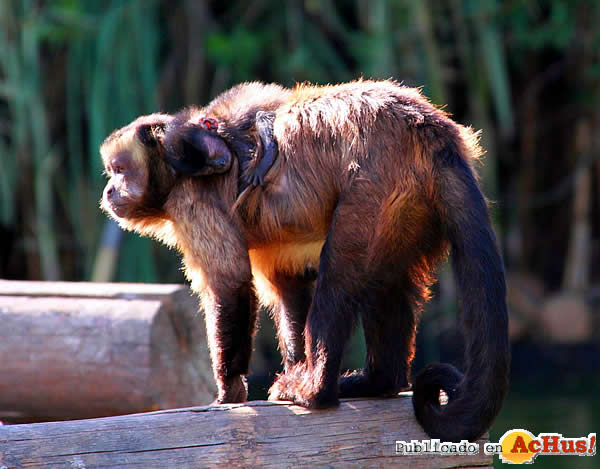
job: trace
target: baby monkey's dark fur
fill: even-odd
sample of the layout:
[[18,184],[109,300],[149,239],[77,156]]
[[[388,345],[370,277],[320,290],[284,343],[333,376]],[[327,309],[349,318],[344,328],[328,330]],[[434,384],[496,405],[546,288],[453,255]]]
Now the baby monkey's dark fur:
[[[276,322],[285,369],[270,389],[270,398],[290,400],[308,407],[336,406],[339,397],[388,396],[408,388],[418,315],[433,280],[434,269],[450,248],[463,308],[461,319],[466,342],[464,375],[449,365],[431,365],[416,377],[413,401],[417,417],[431,437],[455,441],[477,438],[487,430],[500,408],[508,386],[509,357],[504,272],[484,200],[471,167],[480,152],[475,135],[429,104],[418,91],[389,81],[359,81],[327,87],[300,85],[292,90],[256,83],[239,85],[218,97],[204,109],[188,109],[176,116],[153,115],[140,118],[105,141],[101,149],[107,171],[112,177],[105,190],[103,206],[124,228],[155,237],[180,250],[193,289],[201,294],[219,402],[240,402],[247,398],[244,376],[247,372],[259,302],[269,307]],[[358,317],[362,320],[367,350],[365,369],[339,377],[342,353]],[[211,144],[189,145],[190,135],[200,135],[203,117],[219,122]],[[247,182],[262,182],[251,169],[261,168],[261,160],[268,171],[262,185],[237,206],[236,199]],[[260,135],[271,132],[280,152],[273,164]],[[240,158],[223,165],[224,148]],[[257,119],[259,112],[274,113],[273,123]],[[439,390],[447,392],[450,402],[440,407]],[[193,169],[172,171],[181,161]],[[258,148],[257,155],[249,156],[248,148]],[[139,138],[150,134],[152,142]]]

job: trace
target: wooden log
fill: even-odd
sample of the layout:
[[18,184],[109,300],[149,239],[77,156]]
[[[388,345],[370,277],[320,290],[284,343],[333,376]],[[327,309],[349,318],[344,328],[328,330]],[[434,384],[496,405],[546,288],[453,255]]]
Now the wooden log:
[[168,302],[184,308],[188,307],[186,300],[189,304],[190,294],[189,290],[186,286],[179,284],[152,284],[130,283],[105,283],[83,282],[58,282],[36,281],[22,281],[0,280],[0,296],[57,297],[135,299],[154,299]]
[[202,315],[198,313],[197,299],[191,297],[188,289],[181,285],[147,285],[50,282],[16,282],[0,281],[0,361],[3,367],[0,376],[0,420],[7,422],[24,422],[96,417],[210,403],[214,398],[215,392]]
[[310,410],[287,403],[256,401],[248,403],[172,410],[91,420],[7,426],[0,427],[0,468],[43,468],[174,467],[180,468],[243,467],[275,468],[334,467],[379,468],[383,467],[452,468],[491,466],[493,458],[483,453],[483,440],[478,441],[479,453],[472,455],[397,455],[395,442],[428,439],[414,418],[411,401],[407,394],[398,398],[361,400],[355,399],[344,400],[338,409]]

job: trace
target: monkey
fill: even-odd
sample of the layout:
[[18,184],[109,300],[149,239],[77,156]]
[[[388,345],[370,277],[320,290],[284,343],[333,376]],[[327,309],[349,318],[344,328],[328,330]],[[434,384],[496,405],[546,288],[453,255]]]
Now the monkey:
[[[197,157],[183,160],[178,157],[178,151],[173,151],[167,155],[168,161],[175,170],[190,176],[204,176],[227,171],[231,165],[232,155],[224,139],[218,134],[219,124],[214,118],[202,117],[196,124],[200,127],[189,128],[180,136],[179,143],[183,148],[179,150],[185,154],[192,148],[201,150],[197,153]],[[277,153],[277,146],[272,135],[272,124],[275,114],[272,112],[262,111],[255,112],[255,125],[262,151],[253,167],[248,166],[251,154],[258,155],[256,150],[257,144],[236,139],[238,158],[244,160],[246,168],[244,178],[245,182],[252,186],[264,185],[264,177],[273,164]],[[203,158],[204,155],[214,155],[214,158]]]
[[[153,143],[142,138],[165,119],[161,116],[141,117],[102,145],[100,152],[111,179],[104,191],[102,206],[123,228],[153,237],[181,251],[186,274],[204,309],[209,347],[218,390],[217,403],[243,402],[247,397],[246,380],[259,304],[269,308],[277,326],[283,369],[269,390],[270,400],[287,400],[312,409],[338,406],[340,398],[390,396],[411,388],[410,376],[418,317],[429,296],[437,265],[450,254],[462,305],[461,324],[465,336],[464,373],[449,364],[430,364],[413,379],[413,405],[417,419],[430,436],[446,441],[475,440],[487,430],[499,411],[508,388],[509,352],[504,268],[474,165],[482,153],[476,132],[459,124],[429,102],[419,90],[388,81],[361,80],[323,87],[302,83],[291,89],[257,83],[238,84],[205,107],[180,112],[166,122]],[[275,114],[269,123],[278,152],[259,191],[252,191],[242,203],[236,204],[248,164],[233,158],[227,171],[211,172],[207,161],[217,156],[212,147],[182,145],[189,131],[202,131],[201,118],[208,115],[224,123],[223,140],[228,147],[248,145],[258,110]],[[364,369],[340,375],[341,358],[355,325],[361,320],[367,348]],[[122,154],[129,154],[128,165],[117,175],[113,171]],[[169,174],[175,159],[193,168]],[[440,390],[448,394],[448,403],[440,405]],[[207,164],[205,176],[199,164]],[[132,183],[119,182],[122,175]]]
[[[277,153],[277,146],[272,134],[273,110],[283,103],[289,91],[277,85],[260,85],[256,83],[249,83],[242,86],[235,87],[218,96],[207,106],[201,109],[189,107],[176,114],[170,126],[170,135],[177,134],[177,138],[171,137],[167,158],[172,167],[181,173],[190,176],[201,176],[203,172],[219,174],[228,171],[232,160],[232,154],[236,155],[243,173],[240,179],[240,188],[263,185],[265,176],[274,163]],[[244,100],[248,105],[242,109],[231,106],[235,100]],[[268,90],[268,96],[258,94],[259,89]],[[209,159],[203,160],[206,155],[212,155]],[[216,163],[220,168],[213,168]],[[210,145],[217,145],[213,149]]]

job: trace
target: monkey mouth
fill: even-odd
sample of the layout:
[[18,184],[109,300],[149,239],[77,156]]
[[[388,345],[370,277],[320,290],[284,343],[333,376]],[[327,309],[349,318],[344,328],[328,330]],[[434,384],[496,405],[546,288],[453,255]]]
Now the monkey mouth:
[[120,203],[104,199],[101,205],[104,210],[115,217],[120,218],[124,218],[127,213],[127,203]]
[[126,204],[111,204],[111,210],[117,217],[124,218],[128,212]]

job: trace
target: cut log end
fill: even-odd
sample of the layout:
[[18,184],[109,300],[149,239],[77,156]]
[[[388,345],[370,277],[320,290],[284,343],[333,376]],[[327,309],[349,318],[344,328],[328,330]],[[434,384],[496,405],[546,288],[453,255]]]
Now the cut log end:
[[189,289],[182,285],[99,284],[58,282],[22,282],[0,281],[0,360],[3,364],[0,380],[0,420],[16,423],[98,417],[209,403],[214,399],[215,390],[202,317],[198,313],[197,299],[190,296]]

